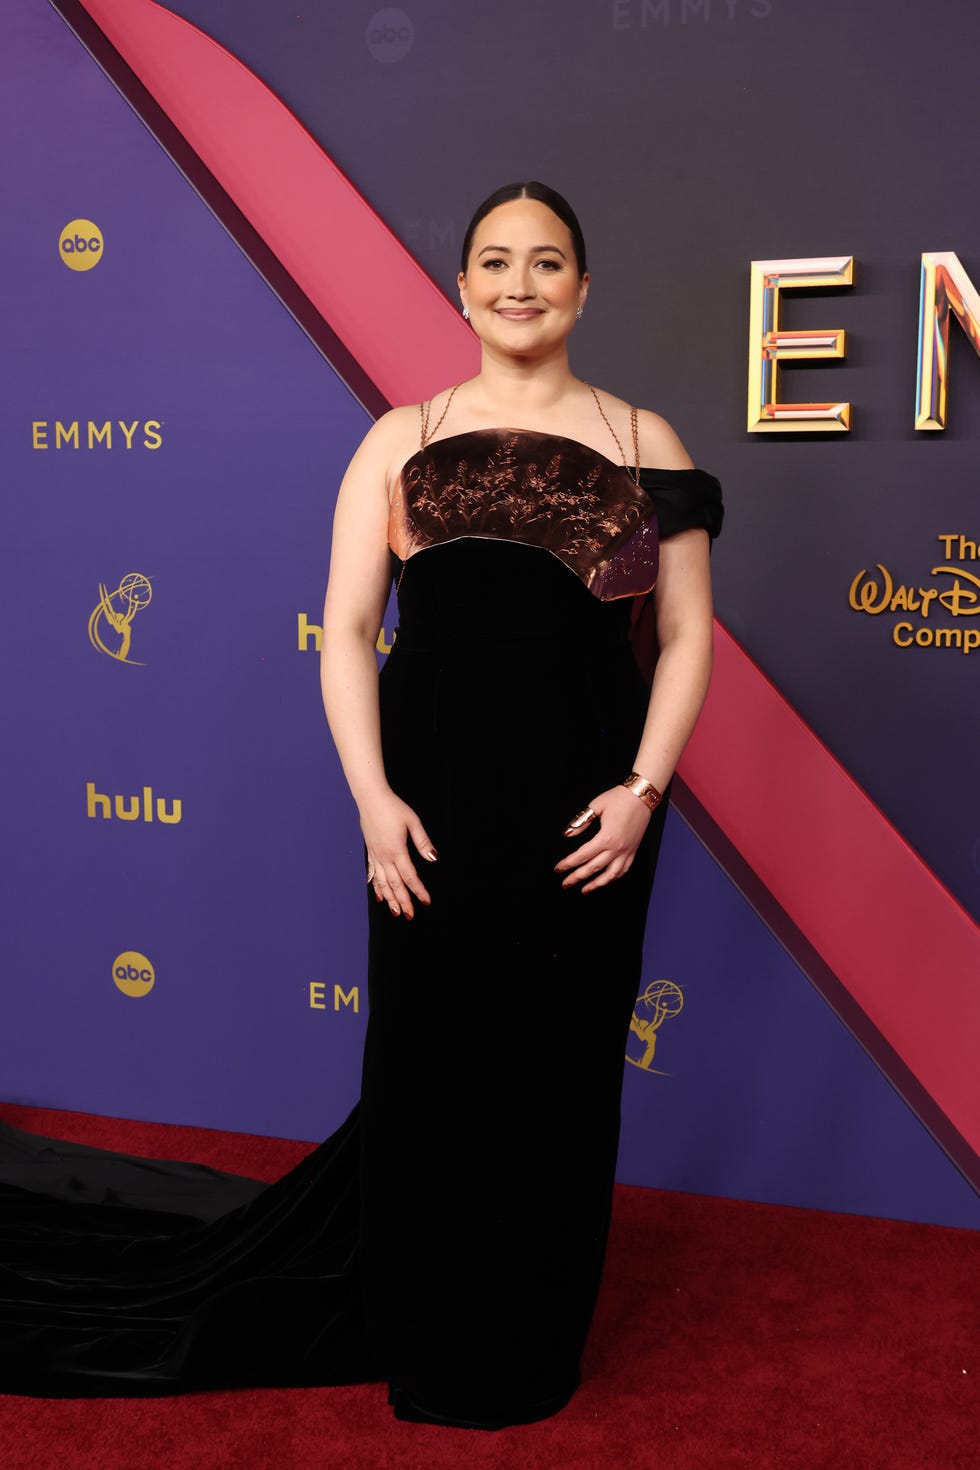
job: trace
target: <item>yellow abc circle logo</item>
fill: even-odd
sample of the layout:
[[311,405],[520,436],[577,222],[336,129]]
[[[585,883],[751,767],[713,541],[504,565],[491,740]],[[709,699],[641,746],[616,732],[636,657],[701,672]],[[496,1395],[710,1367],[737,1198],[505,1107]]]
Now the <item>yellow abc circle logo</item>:
[[101,261],[104,247],[102,232],[92,221],[84,219],[76,219],[69,222],[62,231],[59,240],[59,254],[66,266],[75,271],[88,271]]
[[120,991],[129,996],[139,997],[147,994],[154,984],[155,974],[153,964],[141,953],[133,951],[126,951],[117,956],[113,963],[112,971],[114,983]]

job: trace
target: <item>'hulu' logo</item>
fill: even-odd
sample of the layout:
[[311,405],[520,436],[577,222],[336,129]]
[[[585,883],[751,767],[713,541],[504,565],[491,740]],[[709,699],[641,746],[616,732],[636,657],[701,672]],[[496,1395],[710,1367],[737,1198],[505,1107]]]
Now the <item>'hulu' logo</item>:
[[182,818],[182,803],[180,799],[172,799],[169,812],[166,799],[158,797],[154,801],[152,786],[143,786],[142,795],[126,796],[116,795],[112,798],[97,791],[93,782],[86,784],[87,816],[92,819],[99,815],[104,819],[110,819],[114,813],[117,818],[126,821],[142,820],[149,823],[155,820],[168,824],[178,824]]
[[[297,646],[299,651],[321,651],[323,631],[322,625],[310,621],[306,613],[300,611],[298,615],[297,636]],[[381,626],[375,646],[378,652],[385,655],[389,653],[393,647],[395,634],[393,631],[392,642],[387,641],[385,627]]]

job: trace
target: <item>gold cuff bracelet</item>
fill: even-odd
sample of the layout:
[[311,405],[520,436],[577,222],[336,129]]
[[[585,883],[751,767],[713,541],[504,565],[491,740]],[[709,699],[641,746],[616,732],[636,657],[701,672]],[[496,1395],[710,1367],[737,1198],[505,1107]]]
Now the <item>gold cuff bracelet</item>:
[[648,780],[636,772],[632,772],[628,778],[620,783],[646,804],[652,813],[663,800],[663,794]]

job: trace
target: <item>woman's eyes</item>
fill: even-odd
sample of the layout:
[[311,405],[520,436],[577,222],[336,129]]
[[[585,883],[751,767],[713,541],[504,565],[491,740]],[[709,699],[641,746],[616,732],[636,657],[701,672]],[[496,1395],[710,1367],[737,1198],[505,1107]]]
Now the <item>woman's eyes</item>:
[[[557,271],[561,269],[561,263],[551,258],[542,258],[535,262],[536,265],[545,267],[550,271]],[[483,261],[483,268],[489,270],[498,267],[506,268],[508,262],[502,259],[496,258]]]

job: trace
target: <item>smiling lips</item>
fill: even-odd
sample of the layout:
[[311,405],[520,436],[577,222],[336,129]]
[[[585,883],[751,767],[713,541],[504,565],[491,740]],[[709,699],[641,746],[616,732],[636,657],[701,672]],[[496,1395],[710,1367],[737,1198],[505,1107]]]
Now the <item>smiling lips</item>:
[[499,309],[498,314],[508,319],[523,320],[530,319],[543,313],[538,308],[530,308],[518,309]]

